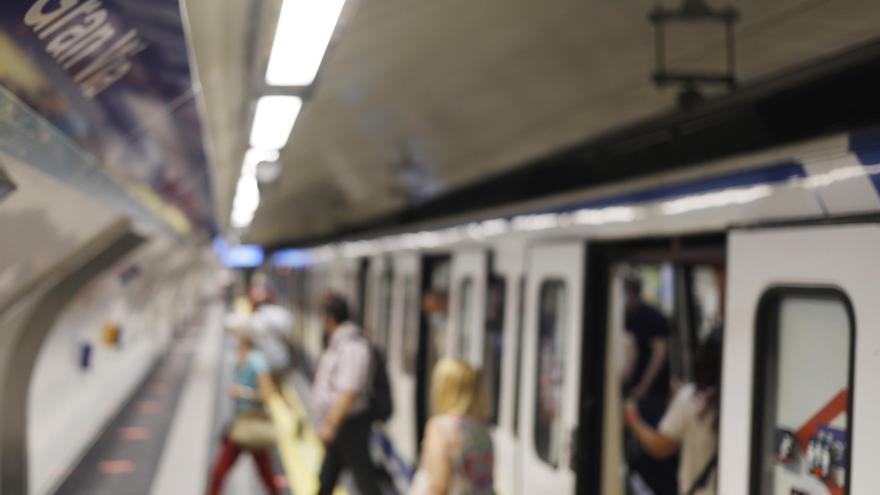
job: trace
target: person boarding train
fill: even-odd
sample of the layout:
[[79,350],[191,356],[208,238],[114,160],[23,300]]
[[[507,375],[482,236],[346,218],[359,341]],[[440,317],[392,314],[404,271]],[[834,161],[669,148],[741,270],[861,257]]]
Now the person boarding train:
[[368,407],[371,370],[371,348],[359,327],[351,321],[348,304],[342,296],[330,292],[322,298],[325,328],[328,338],[328,344],[318,363],[313,390],[313,396],[318,409],[319,425],[319,435],[325,446],[325,454],[319,476],[319,495],[331,495],[344,468],[351,469],[356,484],[362,495],[381,495],[376,469],[370,456],[369,441],[373,418]]

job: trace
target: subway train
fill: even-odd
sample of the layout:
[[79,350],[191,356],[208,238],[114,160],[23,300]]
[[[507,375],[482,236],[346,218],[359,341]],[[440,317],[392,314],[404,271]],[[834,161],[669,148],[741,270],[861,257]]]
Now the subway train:
[[[718,494],[735,495],[754,493],[817,494],[878,493],[880,452],[880,404],[869,384],[880,371],[880,306],[877,302],[880,235],[880,132],[871,129],[830,136],[519,205],[310,248],[276,274],[295,311],[294,338],[310,363],[320,354],[323,334],[318,299],[325,290],[341,291],[350,298],[368,335],[386,354],[395,408],[393,418],[376,430],[374,446],[401,491],[417,466],[420,439],[429,411],[427,388],[431,364],[443,355],[457,356],[479,367],[492,408],[496,489],[499,494],[625,493],[620,374],[623,332],[623,278],[636,271],[642,279],[644,296],[672,323],[668,354],[672,378],[682,383],[693,378],[695,348],[715,326],[723,326],[723,354],[717,478]],[[829,454],[819,475],[806,461],[821,440]],[[275,260],[292,258],[277,250]]]

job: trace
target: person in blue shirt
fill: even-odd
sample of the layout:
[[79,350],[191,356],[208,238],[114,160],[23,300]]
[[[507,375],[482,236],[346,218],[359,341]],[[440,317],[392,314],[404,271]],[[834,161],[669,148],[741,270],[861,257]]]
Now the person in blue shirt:
[[[252,333],[245,329],[240,329],[235,332],[238,342],[238,354],[232,383],[228,391],[234,402],[235,414],[264,411],[264,403],[275,391],[269,371],[269,366],[265,356],[255,345]],[[226,475],[242,452],[246,450],[251,453],[263,484],[270,495],[278,495],[279,491],[274,482],[274,476],[269,449],[247,449],[233,442],[227,432],[222,441],[221,448],[212,470],[208,495],[219,495]]]

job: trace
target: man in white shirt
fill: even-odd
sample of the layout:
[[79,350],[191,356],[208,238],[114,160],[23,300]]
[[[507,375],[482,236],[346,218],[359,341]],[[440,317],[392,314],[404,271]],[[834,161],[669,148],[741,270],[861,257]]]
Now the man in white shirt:
[[319,477],[320,482],[319,495],[331,495],[343,468],[351,469],[356,483],[362,495],[381,495],[376,476],[376,469],[371,459],[368,445],[372,421],[367,413],[367,399],[370,380],[371,354],[370,348],[359,327],[350,321],[348,305],[342,295],[330,294],[323,298],[324,321],[329,340],[327,348],[319,360],[312,393],[319,413],[319,435],[325,446],[325,454]]

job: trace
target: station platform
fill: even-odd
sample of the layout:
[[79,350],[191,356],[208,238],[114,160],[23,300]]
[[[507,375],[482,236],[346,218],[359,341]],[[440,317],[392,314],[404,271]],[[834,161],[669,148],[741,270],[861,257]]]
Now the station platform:
[[[201,494],[206,492],[211,467],[219,446],[223,431],[232,417],[232,402],[225,392],[230,384],[234,366],[235,341],[225,333],[221,322],[226,311],[218,301],[207,306],[203,317],[177,332],[167,353],[161,357],[115,416],[67,474],[54,492],[60,495],[134,495]],[[282,494],[313,494],[317,492],[317,475],[323,455],[323,448],[312,426],[308,381],[301,372],[291,371],[278,395],[272,397],[267,406],[278,431],[277,449],[273,449],[275,483]],[[245,495],[265,493],[250,456],[243,453],[227,477],[224,486],[224,495]],[[346,472],[334,495],[357,494],[351,478]]]

